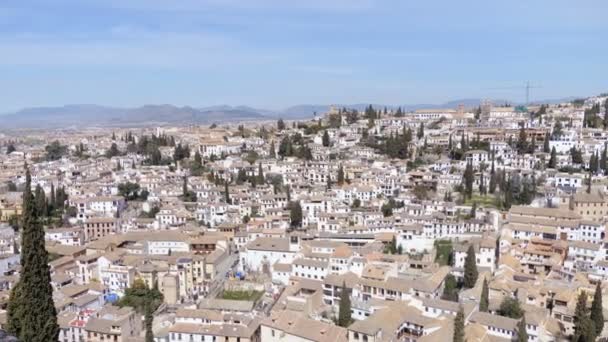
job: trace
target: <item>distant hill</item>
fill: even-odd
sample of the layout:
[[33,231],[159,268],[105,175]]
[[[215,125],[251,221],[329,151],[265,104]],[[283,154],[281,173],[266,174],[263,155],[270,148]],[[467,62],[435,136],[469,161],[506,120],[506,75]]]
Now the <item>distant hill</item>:
[[[187,106],[181,107],[168,104],[156,105],[146,105],[134,108],[124,108],[110,107],[91,104],[77,104],[58,107],[44,107],[26,108],[10,114],[0,115],[0,128],[8,129],[13,128],[53,128],[99,126],[131,126],[173,124],[205,124],[241,121],[274,120],[281,118],[288,120],[312,119],[315,114],[322,115],[329,110],[330,105],[314,104],[302,104],[275,111],[244,106],[232,106],[226,105],[197,108]],[[423,108],[455,108],[462,103],[466,108],[476,107],[481,103],[481,99],[472,98],[451,101],[440,104],[412,104],[394,105],[372,104],[375,108],[385,108],[393,109],[401,106],[405,111],[410,111]],[[335,104],[339,107],[353,108],[362,111],[370,104]],[[551,103],[568,102],[576,97],[562,99],[535,101],[535,103]],[[516,103],[504,100],[493,99],[494,104]]]
[[198,109],[190,107],[179,107],[171,105],[147,105],[135,108],[118,108],[93,105],[68,105],[60,107],[49,107],[27,108],[14,113],[1,116],[0,127],[5,128],[57,128],[69,126],[83,127],[88,126],[115,126],[173,124],[203,124],[216,122],[262,120],[267,118],[256,111],[244,108],[208,108]]

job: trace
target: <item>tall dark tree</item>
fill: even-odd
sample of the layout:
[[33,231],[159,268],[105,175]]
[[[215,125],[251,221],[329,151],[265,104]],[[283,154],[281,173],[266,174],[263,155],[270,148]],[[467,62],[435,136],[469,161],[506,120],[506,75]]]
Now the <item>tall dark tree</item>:
[[475,285],[478,277],[478,273],[476,261],[476,256],[474,246],[470,243],[465,260],[464,269],[464,279],[463,284],[465,288],[473,288]]
[[16,149],[14,145],[15,144],[9,143],[6,149],[6,154],[9,154],[15,151],[16,151]]
[[338,325],[345,328],[349,326],[352,321],[352,316],[350,296],[349,290],[346,285],[344,281],[341,288],[340,298],[338,320]]
[[190,171],[193,176],[201,176],[203,172],[203,168],[202,159],[199,151],[196,151],[194,155],[194,159],[190,166]]
[[604,103],[604,107],[605,113],[604,111],[603,125],[605,130],[608,129],[608,98]]
[[525,314],[518,323],[517,326],[517,342],[528,342],[528,336],[526,328],[527,324],[526,325]]
[[338,171],[337,178],[337,182],[339,185],[343,185],[345,181],[345,177],[344,170],[342,165],[340,165]]
[[291,226],[294,227],[301,227],[302,225],[302,217],[303,219],[302,209],[301,205],[299,201],[295,201],[290,204],[290,216]]
[[582,290],[577,299],[577,303],[575,308],[574,319],[574,332],[573,336],[572,341],[581,342],[590,342],[595,341],[596,334],[596,330],[594,322],[589,316],[589,312],[587,308],[587,293]]
[[106,157],[109,158],[120,155],[120,151],[119,151],[116,143],[112,143],[110,148],[106,153]]
[[269,154],[271,158],[275,158],[276,157],[276,153],[274,141],[275,140],[271,141],[270,147],[269,150]]
[[55,188],[54,183],[51,183],[50,197],[50,201],[49,206],[50,204],[50,210],[54,211],[57,207],[57,200]]
[[543,144],[543,152],[548,153],[552,152],[551,151],[550,146],[550,134],[547,132],[545,135],[544,141]]
[[463,183],[465,194],[465,198],[471,199],[472,198],[473,190],[473,185],[475,176],[472,164],[471,162],[468,162],[466,166],[465,171],[463,175]]
[[453,342],[464,342],[465,340],[465,322],[464,311],[462,307],[461,306],[454,320],[453,338]]
[[231,202],[229,190],[229,183],[226,179],[225,184],[224,197],[225,201],[227,204],[231,204]]
[[494,194],[497,184],[497,179],[495,168],[495,155],[493,150],[492,153],[492,158],[490,174],[489,189],[489,193]]
[[153,311],[152,306],[150,302],[146,302],[145,309],[145,318],[144,322],[145,328],[145,342],[154,342],[153,325]]
[[53,290],[51,284],[50,269],[48,265],[48,253],[45,248],[44,231],[34,203],[34,198],[31,191],[31,176],[28,169],[26,173],[26,182],[23,197],[21,250],[21,272],[19,280],[12,289],[8,305],[7,324],[7,330],[18,337],[20,341],[39,342],[58,341],[59,327],[57,321],[57,314],[53,299]]
[[608,163],[607,165],[608,159],[608,143],[605,143],[602,152],[600,159],[599,166],[603,174],[606,174],[608,170]]
[[555,147],[553,147],[551,151],[550,157],[548,165],[549,168],[553,168],[555,169],[557,165],[557,153]]
[[418,139],[422,139],[423,136],[424,138],[424,123],[421,122],[417,133],[417,137]]
[[42,217],[46,216],[47,212],[47,201],[45,193],[39,183],[35,188],[34,197],[36,212],[38,217]]
[[327,130],[325,130],[323,135],[322,138],[322,145],[325,147],[329,147],[330,145],[330,138]]
[[479,193],[482,195],[486,195],[487,191],[487,190],[486,186],[483,172],[481,172],[480,175],[479,189]]
[[599,336],[603,329],[604,325],[604,319],[602,305],[602,294],[601,281],[598,281],[594,295],[591,308],[590,318],[594,323],[596,335]]
[[518,154],[523,154],[527,152],[529,147],[529,144],[527,140],[527,135],[524,127],[522,126],[519,133],[517,144],[517,148]]
[[265,180],[264,174],[263,171],[262,165],[263,164],[259,163],[258,168],[257,183],[262,184],[264,184]]
[[445,300],[456,302],[459,300],[458,295],[459,290],[458,288],[456,278],[451,274],[449,274],[445,277],[444,282],[444,289],[441,298]]
[[488,312],[489,304],[489,292],[488,283],[486,278],[484,278],[482,289],[479,306],[479,311],[484,312]]
[[280,131],[284,130],[286,128],[285,121],[284,123],[283,119],[279,119],[277,122],[277,129]]

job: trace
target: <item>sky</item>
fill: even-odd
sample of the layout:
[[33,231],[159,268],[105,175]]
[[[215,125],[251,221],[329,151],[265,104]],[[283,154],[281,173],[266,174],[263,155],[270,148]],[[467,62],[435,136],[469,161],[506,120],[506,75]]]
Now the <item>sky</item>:
[[467,0],[178,0],[2,0],[0,4],[0,113],[28,107],[86,103],[125,107],[166,103],[199,107],[225,104],[277,109],[299,104],[376,103],[389,105],[445,102],[465,98],[495,98],[524,101],[526,80],[539,87],[531,90],[531,100],[593,95],[608,91],[608,0],[511,0],[507,1]]

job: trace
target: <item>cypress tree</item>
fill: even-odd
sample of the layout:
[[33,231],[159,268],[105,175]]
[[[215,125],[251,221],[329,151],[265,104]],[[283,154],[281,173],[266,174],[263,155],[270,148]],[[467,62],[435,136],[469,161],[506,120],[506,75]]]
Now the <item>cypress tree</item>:
[[596,335],[599,336],[604,326],[604,320],[602,306],[602,297],[601,280],[597,284],[595,292],[592,303],[590,315],[590,319],[594,322]]
[[258,183],[263,184],[265,181],[265,179],[262,166],[260,162],[259,164],[258,171],[258,176],[257,174],[258,179]]
[[55,210],[57,206],[56,202],[57,198],[56,197],[56,193],[54,185],[54,183],[51,183],[50,202],[51,210]]
[[464,182],[465,198],[472,198],[473,190],[474,177],[475,177],[472,164],[470,161],[469,163],[467,163],[463,177],[464,178]]
[[557,164],[557,153],[555,148],[554,146],[551,150],[551,152],[548,167],[551,168],[556,168]]
[[338,325],[342,327],[348,327],[352,320],[351,304],[349,292],[346,286],[344,281],[341,290],[339,308]]
[[484,278],[482,289],[479,306],[479,311],[484,312],[488,312],[489,302],[489,292],[488,283],[486,278]]
[[521,126],[518,138],[517,147],[518,154],[525,154],[528,149],[528,145],[526,132],[523,126],[522,128]]
[[276,156],[275,145],[273,140],[270,145],[269,152],[271,158],[275,158]]
[[337,181],[337,183],[340,185],[344,184],[345,180],[344,170],[342,165],[341,164],[338,170]]
[[465,288],[472,288],[474,287],[478,277],[478,272],[476,262],[476,257],[474,248],[472,244],[469,246],[465,260],[464,271],[464,284],[463,284]]
[[550,148],[550,134],[547,132],[545,136],[544,142],[543,145],[543,152],[548,153],[550,153],[551,149]]
[[327,130],[325,130],[322,139],[322,145],[325,147],[329,147],[330,145],[330,138]]
[[574,319],[574,330],[573,341],[580,342],[590,342],[595,340],[595,330],[594,323],[589,317],[587,306],[587,293],[583,290],[579,295],[577,299],[577,303],[575,308]]
[[299,201],[296,201],[291,203],[290,208],[290,216],[291,226],[294,227],[301,227],[302,223],[302,209]]
[[525,315],[524,315],[517,325],[517,342],[528,342],[528,335],[526,329],[526,324]]
[[605,143],[604,146],[604,148],[602,152],[600,160],[600,164],[599,166],[603,173],[605,175],[608,168],[607,162],[608,156],[607,147],[607,143]]
[[153,325],[153,316],[152,307],[149,301],[147,301],[145,307],[145,342],[154,342]]
[[35,206],[37,213],[38,216],[41,217],[45,216],[47,211],[46,208],[46,197],[44,191],[40,185],[41,184],[38,184],[35,189]]
[[608,129],[608,99],[607,99],[604,104],[605,110],[603,121],[604,130]]
[[45,248],[44,231],[40,221],[31,190],[31,176],[29,170],[26,170],[26,182],[23,197],[21,252],[21,272],[19,280],[12,289],[8,305],[7,330],[16,336],[22,341],[37,342],[57,341],[59,333],[59,327],[57,323],[57,315],[52,296],[53,290],[51,284],[50,270],[48,264],[48,254]]
[[462,307],[461,306],[454,320],[453,338],[453,342],[464,342],[465,332],[464,330],[465,326],[464,312]]
[[225,182],[225,189],[224,193],[225,197],[225,201],[227,204],[231,204],[231,201],[229,193],[229,185],[227,179]]
[[417,134],[417,138],[420,139],[424,136],[424,125],[421,121]]

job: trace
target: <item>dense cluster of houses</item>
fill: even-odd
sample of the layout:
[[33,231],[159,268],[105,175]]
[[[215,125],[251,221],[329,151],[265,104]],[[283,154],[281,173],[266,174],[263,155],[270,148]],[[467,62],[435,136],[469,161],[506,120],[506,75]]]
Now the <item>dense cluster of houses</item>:
[[[19,224],[25,168],[31,169],[32,181],[58,209],[50,212],[45,224],[55,303],[58,311],[62,342],[101,341],[143,341],[142,314],[131,307],[116,304],[138,280],[163,293],[163,304],[155,311],[154,341],[339,341],[362,342],[389,341],[439,341],[452,338],[456,313],[464,312],[466,340],[473,341],[515,340],[519,319],[500,314],[504,299],[516,299],[524,312],[528,341],[561,341],[573,333],[576,298],[583,290],[591,296],[608,281],[608,241],[605,228],[608,215],[607,130],[600,125],[607,107],[605,95],[572,102],[538,106],[494,106],[488,102],[474,108],[403,111],[399,108],[356,110],[333,108],[323,116],[302,122],[255,122],[242,125],[202,127],[198,126],[130,129],[8,133],[0,135],[0,167],[0,308],[6,309],[9,293],[19,276]],[[172,137],[172,143],[156,146],[159,158],[134,148],[150,137]],[[473,251],[478,277],[472,287],[462,287],[469,251]],[[337,325],[345,290],[349,299],[350,323]],[[48,158],[50,141],[66,147],[60,157]],[[242,300],[222,296],[233,290],[260,295]],[[457,298],[445,297],[450,279],[457,280]],[[485,283],[488,289],[489,309],[480,310]],[[390,141],[404,139],[395,155],[392,159]],[[57,188],[65,192],[65,202],[55,203]],[[177,145],[188,148],[188,153],[176,154]],[[0,325],[6,323],[6,312],[0,310]]]

